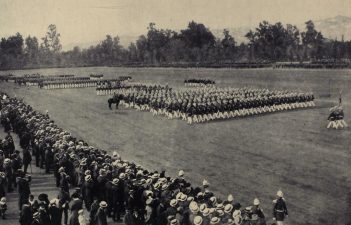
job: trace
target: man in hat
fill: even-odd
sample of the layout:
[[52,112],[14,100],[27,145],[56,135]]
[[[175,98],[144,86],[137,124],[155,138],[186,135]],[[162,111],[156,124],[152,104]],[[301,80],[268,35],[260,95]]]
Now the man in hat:
[[260,207],[260,202],[258,198],[255,198],[253,204],[253,206],[251,208],[251,222],[256,225],[266,225],[265,216],[262,209]]
[[84,182],[82,187],[83,199],[86,207],[88,211],[90,211],[91,205],[93,202],[93,195],[94,183],[92,178],[91,175],[86,175],[84,179]]
[[48,211],[49,214],[51,219],[51,225],[61,225],[62,215],[59,208],[59,199],[55,199],[57,198],[50,200],[50,203]]
[[23,151],[23,160],[24,172],[26,175],[28,167],[30,164],[32,160],[32,157],[28,149],[29,148],[24,148]]
[[58,195],[59,202],[59,206],[61,213],[61,218],[63,213],[64,215],[64,224],[67,225],[68,221],[68,210],[69,208],[70,196],[69,194],[62,186]]
[[3,196],[0,200],[0,215],[3,220],[6,219],[5,214],[5,213],[7,209],[6,198],[4,197]]
[[19,210],[23,209],[22,208],[22,205],[28,202],[29,196],[31,194],[30,187],[31,176],[25,177],[24,171],[20,171],[19,173],[19,177],[17,177],[18,190],[19,198],[18,202]]
[[277,225],[283,225],[284,220],[288,215],[288,211],[286,205],[285,200],[283,197],[283,192],[280,190],[278,190],[277,194],[277,198],[274,200],[273,201],[274,206],[273,209],[273,220],[275,220],[277,221]]
[[112,195],[112,211],[113,209],[112,216],[114,221],[121,221],[120,215],[121,213],[122,204],[124,204],[123,195],[125,194],[121,192],[119,182],[120,182],[119,179],[115,178],[112,182],[112,189],[111,187]]
[[95,216],[96,225],[107,225],[107,216],[106,212],[107,204],[105,201],[101,201],[99,204],[99,208]]

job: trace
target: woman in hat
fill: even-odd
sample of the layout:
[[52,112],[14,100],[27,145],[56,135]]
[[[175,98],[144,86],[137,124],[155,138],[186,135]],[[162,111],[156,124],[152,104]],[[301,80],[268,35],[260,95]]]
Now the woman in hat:
[[280,189],[277,193],[277,199],[273,200],[274,207],[273,210],[273,220],[275,220],[277,221],[277,225],[283,225],[284,220],[287,215],[288,217],[288,211],[286,205],[285,200],[283,197],[283,193]]

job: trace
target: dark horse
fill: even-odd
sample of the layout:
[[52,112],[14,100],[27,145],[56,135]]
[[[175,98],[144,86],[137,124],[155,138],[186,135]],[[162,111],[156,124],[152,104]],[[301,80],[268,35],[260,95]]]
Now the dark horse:
[[114,95],[113,97],[108,99],[108,104],[110,109],[112,110],[112,104],[116,104],[116,109],[118,109],[118,104],[119,106],[120,100],[124,99],[123,98],[123,95],[119,94],[118,95]]

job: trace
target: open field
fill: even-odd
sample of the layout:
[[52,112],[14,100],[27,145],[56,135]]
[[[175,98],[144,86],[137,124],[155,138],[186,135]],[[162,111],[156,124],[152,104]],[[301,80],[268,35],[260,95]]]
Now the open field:
[[209,78],[214,80],[220,85],[238,87],[247,86],[274,89],[298,89],[304,91],[314,91],[316,98],[316,108],[238,119],[199,124],[190,126],[179,120],[168,120],[163,117],[153,118],[151,113],[125,109],[110,111],[107,106],[107,96],[96,96],[95,88],[54,90],[42,90],[32,87],[18,87],[11,83],[0,83],[0,90],[24,99],[30,105],[43,112],[48,109],[51,116],[58,125],[70,131],[76,136],[83,139],[96,146],[111,151],[117,149],[123,158],[134,161],[150,169],[165,170],[174,177],[179,169],[185,169],[186,177],[198,186],[205,177],[211,184],[211,189],[221,196],[231,193],[245,206],[251,204],[254,197],[259,197],[263,208],[271,223],[272,200],[279,188],[283,189],[288,205],[289,213],[288,224],[351,224],[351,129],[339,130],[326,130],[327,108],[337,101],[338,93],[342,88],[346,120],[350,125],[351,99],[351,70],[275,70],[269,69],[253,70],[208,69],[106,68],[82,68],[12,71],[8,72],[15,74],[35,73],[48,74],[74,74],[83,76],[92,73],[103,73],[107,77],[130,75],[133,79],[157,82],[174,86],[181,86],[186,78]]

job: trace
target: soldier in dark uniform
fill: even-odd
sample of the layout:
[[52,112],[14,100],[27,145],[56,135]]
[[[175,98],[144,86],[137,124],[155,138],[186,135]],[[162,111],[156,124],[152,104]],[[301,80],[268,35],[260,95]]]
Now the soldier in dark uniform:
[[287,215],[288,217],[288,212],[285,201],[283,197],[283,193],[280,189],[277,193],[277,199],[273,200],[274,207],[273,208],[273,220],[275,220],[277,221],[277,225],[283,225],[284,220]]

